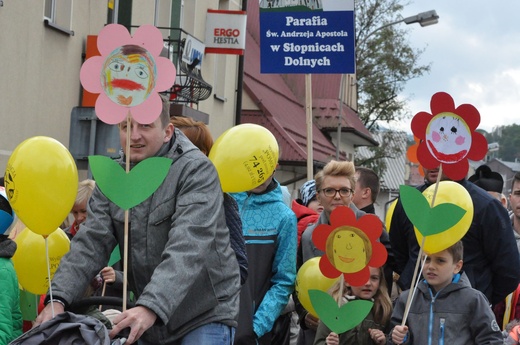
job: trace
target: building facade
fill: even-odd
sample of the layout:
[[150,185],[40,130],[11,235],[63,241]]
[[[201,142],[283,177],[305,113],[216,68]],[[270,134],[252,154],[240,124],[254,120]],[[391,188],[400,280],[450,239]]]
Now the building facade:
[[[0,9],[0,43],[4,57],[0,69],[0,171],[4,172],[9,157],[18,144],[26,139],[36,136],[47,136],[56,139],[68,148],[89,146],[89,137],[75,127],[72,111],[81,106],[83,94],[79,74],[85,56],[88,35],[97,35],[106,23],[121,23],[133,30],[140,25],[151,24],[161,28],[165,41],[176,38],[179,30],[197,40],[204,42],[206,15],[208,9],[241,10],[241,0],[127,0],[123,1],[113,0],[19,0],[4,2]],[[235,124],[238,56],[234,55],[205,54],[203,58],[198,73],[212,89],[208,98],[198,102],[183,101],[184,109],[191,108],[207,115],[206,119],[212,133],[216,137]],[[86,171],[80,171],[81,177],[86,177]],[[105,138],[96,138],[99,142]],[[107,147],[100,147],[101,152]],[[86,165],[78,164],[80,168]]]

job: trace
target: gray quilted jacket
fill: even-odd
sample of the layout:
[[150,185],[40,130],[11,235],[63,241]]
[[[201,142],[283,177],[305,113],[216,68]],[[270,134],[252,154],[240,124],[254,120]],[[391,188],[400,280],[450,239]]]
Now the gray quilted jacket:
[[[238,315],[240,282],[239,267],[230,243],[223,205],[223,195],[216,171],[212,163],[176,128],[174,138],[163,146],[157,155],[172,159],[173,163],[165,180],[152,196],[129,211],[129,237],[128,286],[137,298],[136,305],[142,305],[154,311],[158,317],[157,322],[141,337],[144,342],[152,344],[169,344],[197,327],[216,321],[236,328]],[[81,293],[91,278],[105,266],[114,247],[118,244],[123,248],[124,228],[124,211],[106,198],[97,186],[89,202],[87,219],[72,241],[70,252],[64,256],[52,282],[54,295],[70,303],[82,298]]]

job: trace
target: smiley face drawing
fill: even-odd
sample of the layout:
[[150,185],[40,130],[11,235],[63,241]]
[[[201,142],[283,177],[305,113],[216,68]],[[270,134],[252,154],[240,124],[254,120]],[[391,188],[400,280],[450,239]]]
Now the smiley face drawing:
[[366,267],[372,255],[372,248],[370,240],[364,232],[356,228],[348,226],[342,226],[335,229],[328,237],[326,245],[326,255],[332,265],[339,271],[345,273],[353,273],[361,271],[362,269]]
[[105,93],[112,101],[120,105],[129,107],[138,105],[144,102],[155,86],[156,74],[155,62],[151,54],[145,49],[136,45],[125,45],[115,49],[106,59],[101,70],[101,83]]
[[439,162],[451,164],[460,161],[467,155],[471,147],[472,139],[470,130],[464,119],[457,115],[452,113],[440,113],[432,118],[426,129],[426,143],[430,152]]

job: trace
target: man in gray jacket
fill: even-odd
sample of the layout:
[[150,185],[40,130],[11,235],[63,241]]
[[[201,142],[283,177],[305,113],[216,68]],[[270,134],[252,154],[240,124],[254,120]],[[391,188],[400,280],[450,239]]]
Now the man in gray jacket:
[[[125,328],[131,328],[127,344],[131,344],[139,339],[139,344],[181,344],[231,344],[237,324],[240,282],[239,268],[233,251],[230,246],[223,205],[223,195],[216,171],[212,163],[178,130],[169,121],[169,103],[163,97],[163,110],[160,118],[150,124],[140,124],[132,120],[129,129],[126,122],[120,123],[120,139],[125,155],[119,162],[124,167],[126,155],[130,157],[131,167],[149,157],[167,157],[173,161],[164,181],[151,197],[129,210],[129,233],[128,286],[136,297],[136,306],[125,311],[114,320],[115,325],[110,335],[114,336]],[[70,252],[64,256],[52,282],[53,301],[47,296],[45,308],[36,320],[36,325],[52,318],[51,303],[57,315],[67,306],[82,298],[82,292],[89,282],[107,263],[114,247],[118,244],[123,248],[125,211],[112,202],[96,187],[89,201],[87,219],[72,242]],[[126,152],[127,130],[130,131],[130,152]]]

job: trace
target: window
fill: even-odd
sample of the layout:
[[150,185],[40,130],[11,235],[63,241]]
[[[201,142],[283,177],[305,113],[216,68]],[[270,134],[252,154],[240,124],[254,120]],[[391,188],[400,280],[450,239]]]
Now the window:
[[44,17],[44,21],[47,26],[68,35],[73,36],[75,32],[71,30],[72,24],[72,16],[73,0],[45,0]]

